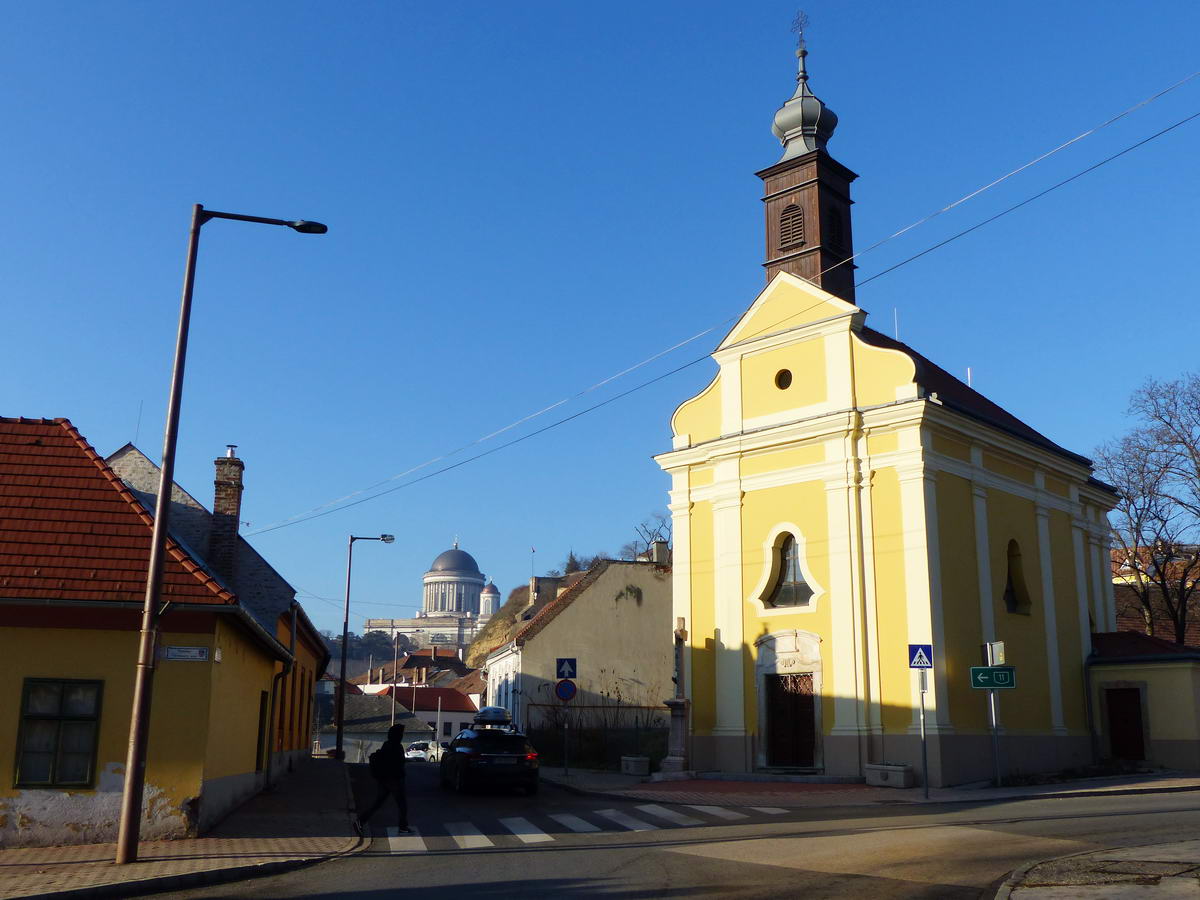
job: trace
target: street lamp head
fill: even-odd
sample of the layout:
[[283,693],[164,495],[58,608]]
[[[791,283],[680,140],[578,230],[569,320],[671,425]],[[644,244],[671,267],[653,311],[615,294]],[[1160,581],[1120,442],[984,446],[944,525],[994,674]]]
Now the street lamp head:
[[287,226],[300,233],[311,234],[325,234],[328,230],[327,226],[318,222],[303,220],[287,222]]
[[394,535],[388,534],[382,534],[379,539],[384,543],[388,544],[393,543],[395,539]]

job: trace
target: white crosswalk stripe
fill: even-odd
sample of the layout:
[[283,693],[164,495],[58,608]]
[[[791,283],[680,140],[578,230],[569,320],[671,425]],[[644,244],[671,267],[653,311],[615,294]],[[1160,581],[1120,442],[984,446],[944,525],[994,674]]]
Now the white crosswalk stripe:
[[[684,813],[678,809],[652,803],[635,806],[634,810],[648,817],[651,822],[615,808],[586,811],[589,816],[600,818],[630,831],[651,831],[663,828],[653,820],[660,820],[678,827],[692,827],[706,825],[706,820]],[[495,841],[471,821],[443,822],[438,830],[443,829],[459,848],[465,850],[495,847]],[[528,818],[514,816],[487,820],[489,827],[496,822],[524,844],[552,842],[562,837],[541,829]],[[389,851],[394,854],[413,854],[427,851],[426,840],[430,835],[422,835],[415,827],[408,833],[401,833],[396,827],[388,827],[385,832]],[[607,829],[577,815],[565,813],[541,813],[569,831],[580,834],[599,833]],[[731,821],[747,819],[749,815],[727,807],[686,804],[686,808],[716,819]],[[745,807],[755,812],[779,816],[791,810],[779,807]]]
[[638,805],[637,809],[641,811],[681,826],[691,826],[704,824],[702,820],[693,817],[657,804]]
[[599,832],[601,829],[597,826],[577,816],[569,814],[550,814],[550,817],[565,827],[574,832],[581,833],[590,833]]
[[659,826],[641,820],[615,809],[595,810],[595,815],[608,819],[628,829],[635,831],[643,831],[656,830]]
[[689,804],[688,807],[703,813],[719,818],[730,820],[734,820],[748,818],[745,814],[736,812],[728,808],[717,806],[693,805]]
[[410,829],[410,833],[401,833],[395,826],[386,828],[390,853],[417,853],[424,852],[426,848],[424,841],[416,828]]
[[539,829],[527,819],[520,817],[500,818],[500,823],[524,843],[536,843],[555,840],[552,836]]
[[461,849],[475,849],[493,846],[493,842],[479,831],[471,822],[451,822],[444,825],[450,836]]

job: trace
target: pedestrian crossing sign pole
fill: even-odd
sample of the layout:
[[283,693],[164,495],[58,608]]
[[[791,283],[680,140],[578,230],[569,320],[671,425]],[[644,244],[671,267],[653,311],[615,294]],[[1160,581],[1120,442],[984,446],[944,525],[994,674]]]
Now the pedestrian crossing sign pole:
[[910,668],[917,671],[919,679],[920,717],[920,729],[923,791],[925,800],[929,798],[929,782],[928,771],[925,697],[928,690],[927,672],[933,668],[933,653],[932,644],[908,644],[908,655]]

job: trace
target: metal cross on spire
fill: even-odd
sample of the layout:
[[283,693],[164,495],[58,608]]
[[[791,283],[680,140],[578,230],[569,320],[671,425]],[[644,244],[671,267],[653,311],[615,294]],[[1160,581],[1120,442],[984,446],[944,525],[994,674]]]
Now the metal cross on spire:
[[809,18],[803,10],[797,10],[796,14],[792,22],[791,31],[797,35],[797,45],[798,49],[803,49],[804,45],[803,33],[809,24]]
[[790,29],[796,36],[798,65],[797,82],[807,82],[808,75],[806,70],[805,59],[807,52],[804,33],[809,24],[809,18],[803,10],[797,10]]

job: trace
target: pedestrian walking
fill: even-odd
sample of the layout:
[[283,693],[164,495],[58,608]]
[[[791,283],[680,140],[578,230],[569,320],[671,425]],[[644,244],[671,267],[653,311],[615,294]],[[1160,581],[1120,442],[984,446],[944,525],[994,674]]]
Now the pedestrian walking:
[[395,724],[389,729],[387,738],[383,745],[369,756],[369,770],[377,785],[377,795],[375,801],[358,819],[359,829],[363,830],[371,817],[391,796],[396,804],[398,815],[398,829],[402,832],[409,832],[406,795],[405,750],[403,744],[404,724]]

